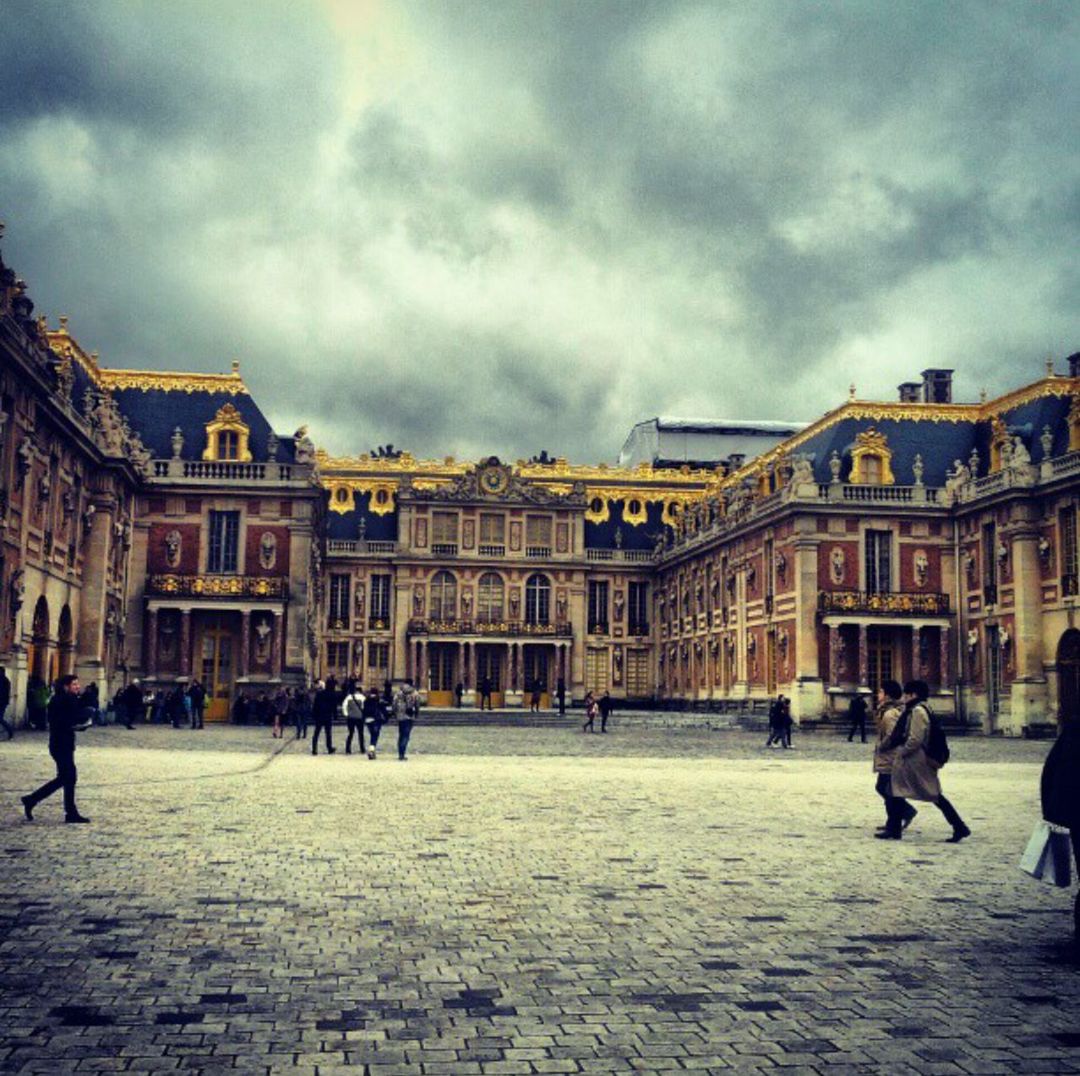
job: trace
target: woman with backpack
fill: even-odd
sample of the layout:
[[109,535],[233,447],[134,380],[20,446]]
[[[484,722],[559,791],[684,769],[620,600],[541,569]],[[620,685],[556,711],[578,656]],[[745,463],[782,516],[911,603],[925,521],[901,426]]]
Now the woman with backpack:
[[[894,800],[912,799],[934,803],[954,830],[947,843],[958,843],[970,835],[971,831],[942,792],[938,772],[949,756],[943,734],[927,704],[930,689],[924,681],[914,680],[904,684],[903,695],[904,708],[890,740],[890,749],[894,749],[891,777],[891,794]],[[899,808],[894,808],[883,833],[877,835],[881,838],[899,840],[902,836],[902,818]]]

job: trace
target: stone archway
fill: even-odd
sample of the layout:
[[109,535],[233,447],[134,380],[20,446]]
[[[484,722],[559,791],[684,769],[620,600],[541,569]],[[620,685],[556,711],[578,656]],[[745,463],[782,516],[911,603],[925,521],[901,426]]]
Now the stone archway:
[[74,636],[72,615],[69,606],[65,603],[59,615],[57,636],[59,661],[58,675],[63,676],[74,672]]
[[51,678],[49,643],[50,615],[46,598],[43,594],[38,599],[33,613],[28,661],[28,668],[31,676],[39,678],[47,684]]
[[1059,642],[1056,661],[1058,677],[1059,719],[1061,723],[1080,718],[1080,630],[1069,629],[1062,636]]

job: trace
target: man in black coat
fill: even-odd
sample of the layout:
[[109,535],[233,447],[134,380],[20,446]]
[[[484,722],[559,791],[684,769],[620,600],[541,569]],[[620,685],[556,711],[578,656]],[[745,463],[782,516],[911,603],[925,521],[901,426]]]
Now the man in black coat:
[[[1043,816],[1046,821],[1069,829],[1079,877],[1080,873],[1080,720],[1074,719],[1066,723],[1046,759],[1041,778],[1041,799]],[[1080,937],[1080,893],[1077,894],[1074,913],[1077,933]]]
[[860,734],[862,744],[867,742],[866,730],[867,710],[867,702],[861,694],[856,694],[850,701],[848,712],[848,717],[850,724],[848,742],[852,741],[857,730]]
[[0,725],[7,731],[9,741],[14,735],[14,730],[12,724],[5,719],[5,715],[7,708],[10,703],[11,689],[11,683],[4,669],[0,667]]
[[316,685],[316,691],[312,706],[312,716],[314,727],[312,742],[312,754],[316,756],[320,730],[324,730],[327,753],[335,753],[335,749],[332,744],[332,726],[337,705],[337,694],[334,688],[320,680]]
[[74,761],[75,733],[88,727],[80,700],[81,686],[77,677],[69,674],[59,680],[57,690],[48,705],[49,750],[57,769],[56,777],[22,799],[27,820],[33,821],[33,808],[42,800],[63,788],[65,821],[69,823],[86,823],[90,820],[80,814],[75,803],[77,772]]

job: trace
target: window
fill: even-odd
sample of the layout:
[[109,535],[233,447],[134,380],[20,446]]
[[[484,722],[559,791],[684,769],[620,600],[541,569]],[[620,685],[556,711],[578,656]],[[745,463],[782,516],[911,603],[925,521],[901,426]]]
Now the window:
[[997,543],[995,526],[992,522],[984,525],[982,529],[982,559],[984,600],[988,604],[994,604],[997,600]]
[[1059,524],[1061,573],[1062,596],[1076,596],[1078,592],[1078,559],[1076,510],[1071,506],[1060,513]]
[[330,578],[329,593],[329,607],[328,628],[333,629],[349,629],[350,583],[350,577],[345,574],[332,574]]
[[538,574],[534,574],[527,579],[525,591],[525,620],[527,624],[540,625],[547,625],[550,621],[550,594],[551,588],[549,580],[545,576]]
[[369,627],[376,630],[388,628],[390,623],[390,586],[391,576],[387,574],[377,574],[370,577],[370,587]]
[[211,510],[209,514],[209,541],[207,571],[212,574],[232,574],[238,571],[239,525],[240,513],[236,511],[217,511]]
[[535,516],[531,515],[526,518],[526,556],[545,557],[551,555],[552,518],[548,516]]
[[432,518],[432,543],[456,544],[458,536],[458,518],[456,513],[435,511]]
[[505,518],[502,514],[494,513],[480,513],[480,536],[479,540],[481,545],[503,545],[505,541]]
[[217,459],[221,461],[236,461],[239,457],[239,434],[231,429],[217,433]]
[[631,648],[626,651],[626,685],[627,695],[632,698],[640,698],[649,696],[649,650]]
[[430,590],[430,616],[433,621],[448,621],[456,618],[457,604],[456,578],[449,572],[440,570],[432,579]]
[[867,593],[887,593],[891,591],[891,552],[892,532],[887,530],[866,530],[865,535],[865,576]]
[[610,685],[609,666],[609,653],[606,648],[596,647],[588,647],[586,651],[586,690],[599,694],[608,689]]
[[[648,584],[644,582],[637,582],[631,581],[628,585],[628,629],[630,635],[647,635],[649,630],[648,625]],[[636,653],[630,650],[630,654]]]
[[766,539],[763,546],[763,568],[765,584],[764,602],[766,615],[772,614],[773,609],[775,588],[774,567],[774,544],[772,539]]
[[608,613],[609,601],[609,583],[605,581],[589,581],[588,588],[588,616],[589,632],[605,634],[609,631],[609,617]]
[[349,671],[349,656],[350,644],[346,641],[339,642],[328,642],[326,652],[327,656],[326,661],[328,672],[343,675],[347,675]]
[[496,573],[484,573],[479,579],[477,595],[477,620],[481,623],[496,623],[502,621],[504,614],[504,586],[502,578]]
[[371,672],[380,671],[386,672],[389,668],[389,644],[384,642],[368,642],[368,667]]
[[881,457],[873,454],[869,454],[862,457],[860,479],[862,484],[875,485],[881,485],[883,470]]

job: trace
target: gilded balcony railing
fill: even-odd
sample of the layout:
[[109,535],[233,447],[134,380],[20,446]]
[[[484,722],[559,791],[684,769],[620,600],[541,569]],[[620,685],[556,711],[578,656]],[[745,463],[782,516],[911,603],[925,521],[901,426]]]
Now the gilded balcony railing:
[[287,579],[283,577],[262,577],[219,575],[190,575],[156,574],[149,577],[146,583],[145,592],[149,596],[196,598],[246,598],[283,599],[288,597]]
[[818,609],[822,614],[855,614],[917,616],[939,616],[948,615],[950,608],[948,595],[941,593],[874,593],[855,591],[834,591],[819,593]]
[[565,623],[532,624],[519,620],[508,620],[496,622],[485,622],[461,619],[445,620],[435,620],[428,618],[411,618],[408,629],[410,635],[467,635],[490,636],[559,637],[572,637],[572,625]]

